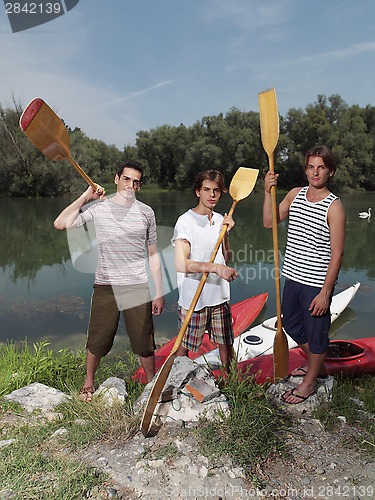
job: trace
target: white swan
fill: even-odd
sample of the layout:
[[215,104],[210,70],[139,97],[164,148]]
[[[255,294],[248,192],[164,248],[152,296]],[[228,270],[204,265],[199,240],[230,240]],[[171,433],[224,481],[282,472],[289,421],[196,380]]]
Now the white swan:
[[359,214],[359,218],[363,218],[363,219],[367,218],[370,219],[371,217],[371,207],[370,209],[369,207],[368,212],[360,212]]

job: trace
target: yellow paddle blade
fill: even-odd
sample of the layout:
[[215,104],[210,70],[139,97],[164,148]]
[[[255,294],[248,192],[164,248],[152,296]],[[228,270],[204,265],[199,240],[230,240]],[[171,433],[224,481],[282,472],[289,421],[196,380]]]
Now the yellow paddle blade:
[[55,161],[68,158],[70,145],[68,132],[64,123],[46,103],[40,97],[32,100],[23,112],[20,118],[20,127],[40,151],[49,159]]
[[274,381],[277,382],[287,377],[288,376],[289,356],[289,350],[288,341],[285,332],[283,328],[278,328],[274,340],[273,350],[274,360]]
[[265,91],[258,94],[259,107],[260,111],[260,117],[261,137],[263,146],[269,158],[273,153],[277,144],[279,136],[279,120],[275,89],[271,89],[266,91]]
[[164,363],[157,376],[148,398],[148,399],[142,418],[140,427],[142,434],[146,437],[148,434],[150,426],[154,411],[159,400],[161,394],[164,387],[177,355],[177,349],[175,352],[171,352]]
[[232,198],[237,202],[247,197],[254,189],[259,172],[260,170],[243,167],[239,167],[232,179],[231,184],[230,182],[229,192]]

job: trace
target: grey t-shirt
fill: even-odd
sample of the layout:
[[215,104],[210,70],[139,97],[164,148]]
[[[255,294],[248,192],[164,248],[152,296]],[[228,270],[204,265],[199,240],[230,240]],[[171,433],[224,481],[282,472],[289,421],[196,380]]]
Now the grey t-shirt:
[[137,200],[130,206],[123,206],[108,199],[103,201],[99,201],[83,209],[76,219],[78,228],[91,220],[94,225],[98,243],[98,263],[95,275],[95,283],[103,285],[131,285],[144,283],[148,281],[146,269],[147,246],[157,242],[155,214],[151,207]]

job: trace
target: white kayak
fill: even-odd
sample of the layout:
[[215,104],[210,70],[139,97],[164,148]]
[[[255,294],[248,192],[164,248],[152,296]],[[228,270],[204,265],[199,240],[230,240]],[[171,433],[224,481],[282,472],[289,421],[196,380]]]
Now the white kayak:
[[[267,354],[271,354],[273,350],[273,346],[276,329],[277,317],[275,316],[254,327],[235,338],[233,347],[237,357],[238,362],[250,359]],[[333,323],[341,314],[352,300],[360,286],[360,283],[357,283],[333,296],[331,306],[331,322]],[[217,348],[194,360],[196,363],[209,365],[212,368],[221,365],[218,347]],[[288,344],[290,349],[298,346],[294,340],[287,334]]]

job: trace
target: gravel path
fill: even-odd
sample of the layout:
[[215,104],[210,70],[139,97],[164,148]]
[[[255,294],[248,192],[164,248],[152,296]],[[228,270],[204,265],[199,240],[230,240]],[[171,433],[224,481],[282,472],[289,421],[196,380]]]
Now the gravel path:
[[113,494],[115,498],[152,500],[169,498],[194,500],[203,499],[217,500],[222,499],[270,498],[275,499],[332,499],[375,499],[375,454],[361,451],[353,446],[353,437],[361,432],[358,428],[346,425],[344,419],[339,419],[335,433],[325,432],[319,420],[305,415],[303,411],[293,416],[293,425],[285,432],[284,439],[287,458],[277,458],[258,465],[256,472],[257,482],[252,484],[247,481],[244,471],[227,460],[218,465],[211,464],[208,458],[199,453],[192,427],[182,428],[164,425],[155,437],[146,439],[139,433],[132,440],[114,445],[103,443],[92,445],[85,451],[84,460],[108,473],[114,482],[112,486],[103,497],[101,492],[93,492],[93,498],[109,498]]

